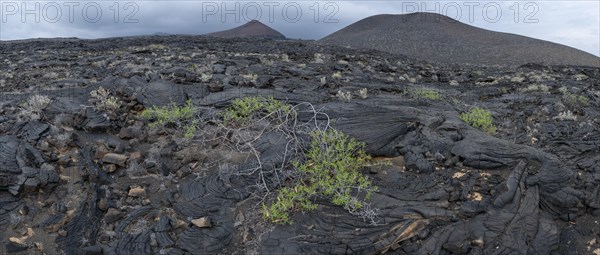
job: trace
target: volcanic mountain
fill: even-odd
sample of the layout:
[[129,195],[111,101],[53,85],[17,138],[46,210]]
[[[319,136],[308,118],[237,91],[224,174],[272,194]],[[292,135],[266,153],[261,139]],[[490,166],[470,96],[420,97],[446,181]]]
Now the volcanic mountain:
[[232,29],[206,34],[213,37],[228,38],[234,38],[238,37],[247,38],[264,38],[281,39],[285,39],[285,36],[277,31],[266,25],[257,20],[253,20],[243,25]]
[[320,40],[322,42],[358,48],[366,48],[401,54],[427,61],[449,63],[460,63],[494,65],[519,65],[527,63],[562,64],[600,67],[600,58],[580,50],[570,47],[546,41],[513,34],[492,31],[471,26],[442,15],[431,13],[413,13],[400,15],[378,15],[369,17],[352,24]]

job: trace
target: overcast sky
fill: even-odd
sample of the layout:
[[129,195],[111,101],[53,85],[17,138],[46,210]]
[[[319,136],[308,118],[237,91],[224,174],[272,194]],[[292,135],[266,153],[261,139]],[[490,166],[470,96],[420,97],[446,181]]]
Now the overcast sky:
[[470,1],[466,2],[454,1],[251,1],[123,1],[119,0],[85,1],[22,1],[0,0],[0,40],[7,40],[46,37],[67,37],[94,38],[161,33],[176,34],[202,34],[236,27],[253,19],[257,19],[279,31],[289,38],[300,39],[319,39],[365,17],[378,14],[399,14],[420,11],[440,13],[477,27],[498,31],[518,34],[568,45],[600,56],[600,0],[572,1]]

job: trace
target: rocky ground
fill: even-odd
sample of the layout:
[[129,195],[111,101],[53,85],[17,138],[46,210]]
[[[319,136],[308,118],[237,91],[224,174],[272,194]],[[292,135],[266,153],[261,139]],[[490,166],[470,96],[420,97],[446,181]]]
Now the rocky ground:
[[[486,67],[430,64],[387,53],[320,45],[314,42],[172,36],[156,36],[92,40],[62,39],[1,42],[0,60],[0,253],[36,254],[450,254],[600,254],[600,68],[527,64],[515,67]],[[298,145],[307,142],[301,128],[277,126],[260,120],[247,130],[224,127],[221,112],[235,99],[249,96],[274,97],[299,109],[298,122],[317,126],[330,125],[365,143],[367,151],[375,160],[362,170],[380,189],[369,201],[372,214],[353,215],[324,199],[315,198],[318,210],[293,213],[293,225],[278,225],[263,221],[260,205],[274,196],[273,187],[293,181],[289,144],[285,135],[294,134]],[[184,136],[177,125],[153,126],[139,113],[153,106],[184,105],[188,99],[196,110],[197,128]],[[498,132],[487,134],[460,121],[459,114],[477,106],[491,111]]]

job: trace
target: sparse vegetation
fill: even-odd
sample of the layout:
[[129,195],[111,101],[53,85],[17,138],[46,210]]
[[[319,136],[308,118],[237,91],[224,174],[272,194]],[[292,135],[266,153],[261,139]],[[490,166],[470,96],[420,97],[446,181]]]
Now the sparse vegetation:
[[325,77],[321,77],[320,80],[321,85],[326,85],[327,83],[327,78]]
[[471,126],[480,129],[485,132],[489,134],[496,134],[496,127],[493,123],[493,117],[489,111],[481,108],[475,107],[470,110],[469,112],[465,112],[460,114],[460,119]]
[[37,120],[41,118],[42,112],[48,105],[50,103],[50,99],[46,96],[42,95],[33,95],[29,97],[27,101],[22,104],[23,111],[21,115],[28,118],[32,120]]
[[234,100],[229,108],[224,112],[223,117],[224,123],[228,125],[243,125],[255,114],[260,113],[264,113],[269,116],[272,116],[279,113],[287,115],[291,113],[292,109],[290,105],[284,103],[271,97],[267,98],[259,97],[248,97]]
[[524,88],[518,89],[522,92],[540,92],[545,93],[549,92],[549,88],[550,89],[547,85],[541,84],[532,84]]
[[[281,188],[276,199],[270,206],[263,204],[263,215],[265,219],[275,223],[286,224],[292,223],[288,215],[293,211],[299,211],[312,210],[318,208],[310,199],[319,196],[330,198],[332,203],[343,207],[352,214],[365,207],[366,201],[377,188],[372,185],[371,181],[360,173],[360,169],[365,165],[370,158],[363,149],[364,144],[357,141],[336,130],[329,130],[325,131],[315,131],[311,133],[312,141],[309,149],[306,154],[306,161],[302,162],[297,161],[293,164],[302,175],[302,179],[296,180],[296,185],[292,188]],[[360,198],[364,195],[364,200]]]
[[95,90],[90,92],[90,97],[89,101],[97,110],[106,112],[111,113],[115,113],[119,109],[122,104],[121,100],[113,96],[110,96],[110,90],[100,87]]
[[363,88],[359,90],[358,93],[359,97],[363,99],[366,99],[368,96],[368,90],[367,88]]
[[589,98],[585,96],[581,95],[579,95],[569,94],[567,97],[569,102],[572,104],[576,105],[577,104],[584,106],[589,106]]
[[212,78],[212,74],[207,74],[203,73],[202,75],[201,73],[200,80],[205,83],[209,82]]
[[560,87],[558,90],[561,94],[565,95],[568,94],[568,88],[564,86]]
[[331,77],[334,79],[341,79],[343,77],[341,72],[337,71],[334,73],[333,73]]
[[527,77],[521,76],[523,74],[519,73],[518,76],[511,77],[510,80],[512,82],[517,83],[521,83],[525,81]]
[[29,111],[35,113],[39,113],[47,107],[50,102],[50,100],[47,96],[41,95],[33,95],[28,98],[25,108]]
[[577,119],[577,116],[573,114],[570,110],[565,111],[558,114],[560,115],[554,117],[554,119],[561,121],[569,120],[574,121]]
[[577,75],[573,75],[572,78],[576,81],[583,81],[589,79],[589,77],[587,75],[583,74],[575,74]]
[[437,91],[432,89],[420,88],[413,88],[415,89],[410,89],[408,90],[408,94],[412,97],[416,99],[439,100],[441,99],[441,94]]
[[324,56],[323,54],[319,53],[315,53],[314,56],[314,63],[319,64],[321,64],[325,62],[323,58]]
[[192,104],[190,100],[188,100],[185,106],[176,106],[174,103],[169,106],[159,107],[155,106],[144,110],[140,115],[140,117],[154,121],[148,125],[153,128],[159,126],[163,126],[168,124],[172,124],[176,125],[178,130],[182,129],[184,138],[188,139],[192,139],[196,130],[197,120],[192,119],[196,116],[196,108]]
[[338,90],[338,91],[336,95],[338,98],[339,99],[343,101],[350,101],[352,98],[352,94],[350,92],[346,92],[342,90]]

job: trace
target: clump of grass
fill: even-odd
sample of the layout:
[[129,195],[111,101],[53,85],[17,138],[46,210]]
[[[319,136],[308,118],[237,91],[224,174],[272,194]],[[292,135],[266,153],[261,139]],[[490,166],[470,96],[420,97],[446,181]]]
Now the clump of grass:
[[418,99],[437,100],[441,100],[441,95],[438,91],[431,89],[420,88],[416,88],[414,89],[410,89],[408,90],[408,94],[412,97]]
[[234,100],[229,108],[224,112],[223,117],[224,123],[228,125],[241,125],[246,124],[248,120],[250,120],[253,115],[259,113],[266,113],[266,115],[274,117],[278,112],[286,115],[292,113],[292,107],[288,104],[282,102],[271,97],[267,98],[259,97],[247,97],[245,98]]
[[[311,133],[312,141],[309,149],[306,154],[306,159],[303,163],[296,161],[293,166],[302,174],[301,178],[296,180],[296,185],[291,188],[286,187],[279,190],[276,200],[270,205],[263,204],[262,212],[265,219],[272,222],[282,224],[288,224],[292,223],[289,217],[291,212],[313,210],[318,207],[310,200],[318,196],[330,198],[332,203],[343,207],[353,214],[365,206],[365,200],[370,198],[372,192],[378,190],[369,179],[361,174],[360,170],[370,158],[364,150],[364,144],[357,141],[336,130],[328,130],[326,131],[315,131]],[[359,194],[364,194],[364,200],[359,198]]]
[[489,134],[495,134],[497,129],[493,122],[493,117],[489,111],[481,108],[475,107],[470,110],[469,112],[465,112],[460,114],[460,119],[471,126],[479,129]]

